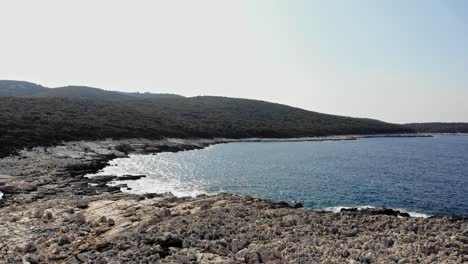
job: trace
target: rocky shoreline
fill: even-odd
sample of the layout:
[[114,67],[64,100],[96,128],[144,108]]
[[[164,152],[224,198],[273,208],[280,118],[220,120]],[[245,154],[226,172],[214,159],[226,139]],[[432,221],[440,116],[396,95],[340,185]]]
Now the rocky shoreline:
[[[114,176],[88,179],[84,175],[96,172],[106,166],[109,160],[132,153],[148,154],[169,151],[180,151],[203,148],[209,145],[240,141],[231,139],[197,140],[164,139],[156,140],[131,139],[115,141],[111,140],[91,142],[68,142],[60,146],[20,151],[20,156],[12,156],[0,159],[0,190],[3,194],[0,204],[0,263],[461,263],[468,262],[468,219],[448,217],[412,218],[392,210],[377,209],[357,210],[345,210],[339,213],[322,212],[251,197],[226,194],[180,198],[167,194],[132,195],[120,192],[121,185],[108,186],[108,182],[118,180]],[[291,139],[287,141],[320,140],[353,140],[363,136],[335,136],[337,137]],[[278,141],[275,139],[245,139],[241,141]]]

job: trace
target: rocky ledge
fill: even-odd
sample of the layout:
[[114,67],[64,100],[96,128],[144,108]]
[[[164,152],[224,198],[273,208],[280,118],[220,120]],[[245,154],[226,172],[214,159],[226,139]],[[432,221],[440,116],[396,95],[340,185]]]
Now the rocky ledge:
[[132,195],[120,192],[121,186],[108,187],[106,182],[118,180],[113,176],[89,179],[83,175],[95,172],[106,165],[109,160],[118,157],[125,157],[127,152],[150,153],[201,148],[213,142],[205,141],[184,141],[168,140],[162,141],[128,140],[127,141],[73,142],[47,149],[41,148],[21,152],[20,156],[8,157],[0,160],[0,190],[5,195],[0,201],[0,263],[464,263],[468,262],[468,220],[463,218],[444,217],[410,218],[398,212],[384,209],[354,210],[345,210],[339,213],[322,212],[251,197],[225,194],[180,198],[167,194]]

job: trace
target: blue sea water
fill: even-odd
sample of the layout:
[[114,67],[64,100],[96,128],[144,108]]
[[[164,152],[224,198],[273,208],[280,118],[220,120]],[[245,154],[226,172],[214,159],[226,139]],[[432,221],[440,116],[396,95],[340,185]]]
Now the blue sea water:
[[302,142],[232,143],[211,146],[205,149],[175,153],[162,153],[155,155],[134,155],[126,159],[118,159],[98,174],[146,174],[147,178],[137,181],[125,182],[133,189],[129,192],[141,193],[148,192],[172,192],[177,195],[193,195],[204,192],[211,193],[224,192],[253,195],[278,201],[303,202],[306,207],[325,209],[355,206],[366,206],[395,208],[430,215],[461,215],[468,216],[468,137],[460,136],[438,136],[430,138],[375,138],[350,141]]

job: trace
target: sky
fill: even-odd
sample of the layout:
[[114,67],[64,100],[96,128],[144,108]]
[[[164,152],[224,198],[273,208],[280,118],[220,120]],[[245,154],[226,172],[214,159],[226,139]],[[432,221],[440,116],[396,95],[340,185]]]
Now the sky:
[[85,0],[75,1],[53,0],[8,0],[0,2],[0,79],[32,81],[49,87],[72,85],[85,85],[110,90],[173,93],[189,96],[210,95],[257,99],[285,104],[314,111],[348,116],[373,118],[396,123],[441,121],[446,122],[468,122],[468,1],[460,0],[322,0],[186,0],[161,1],[157,0]]

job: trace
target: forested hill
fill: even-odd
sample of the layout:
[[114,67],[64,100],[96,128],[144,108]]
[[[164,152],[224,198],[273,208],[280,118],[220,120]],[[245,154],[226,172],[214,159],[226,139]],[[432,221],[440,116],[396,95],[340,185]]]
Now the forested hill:
[[406,124],[408,127],[413,129],[418,132],[425,133],[468,133],[468,123],[459,123],[455,122],[451,123],[433,122],[435,123],[416,123]]
[[304,110],[283,105],[253,100],[217,97],[163,98],[140,100],[111,101],[48,97],[40,98],[0,97],[0,153],[7,154],[19,148],[53,144],[63,140],[86,140],[110,138],[132,138],[136,137],[151,138],[171,137],[196,138],[226,137],[230,138],[271,137],[277,138],[353,134],[367,134],[413,132],[410,128],[375,120],[354,118],[323,114]]
[[51,89],[48,89],[47,91],[34,95],[36,97],[63,97],[74,98],[87,99],[110,100],[137,100],[137,98],[131,96],[123,93],[108,91],[96,88],[80,86],[68,86],[64,87]]
[[40,93],[49,91],[47,90],[49,89],[40,85],[28,82],[20,81],[0,80],[0,96],[19,96],[17,97],[26,96],[33,96]]
[[146,99],[157,98],[181,98],[182,96],[173,94],[155,93],[139,93],[135,92],[131,93],[112,91],[97,88],[82,86],[69,86],[54,88],[49,88],[36,84],[22,81],[0,80],[0,96],[29,97],[56,97],[79,98],[84,99],[107,100],[113,101]]

